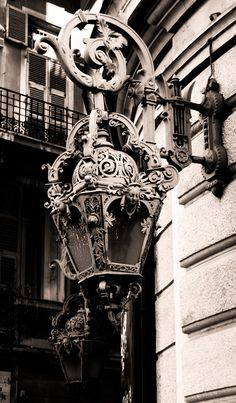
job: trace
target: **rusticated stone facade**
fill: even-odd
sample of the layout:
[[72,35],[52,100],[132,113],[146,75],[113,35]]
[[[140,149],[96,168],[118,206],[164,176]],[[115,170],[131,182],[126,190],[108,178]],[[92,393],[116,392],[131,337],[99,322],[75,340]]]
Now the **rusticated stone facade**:
[[[236,402],[236,340],[235,336],[236,300],[235,294],[236,276],[235,266],[236,248],[235,196],[236,152],[235,130],[236,124],[236,90],[235,69],[236,65],[235,28],[236,7],[234,0],[220,1],[211,0],[199,1],[190,1],[169,1],[151,2],[148,9],[145,1],[135,2],[124,2],[112,12],[127,18],[130,25],[136,29],[148,45],[152,55],[156,69],[156,77],[163,75],[167,82],[175,73],[180,80],[184,96],[193,83],[191,102],[201,103],[204,97],[203,92],[209,77],[213,76],[218,82],[226,104],[226,117],[223,123],[223,144],[226,148],[228,156],[228,168],[225,188],[222,197],[216,198],[207,188],[201,165],[192,164],[181,172],[178,186],[167,198],[160,216],[158,240],[155,247],[156,269],[155,291],[156,297],[156,363],[157,403],[210,402]],[[204,137],[201,119],[198,112],[192,111],[191,124],[192,128],[193,154],[201,156],[204,150]],[[156,139],[159,146],[165,146],[164,136],[165,126],[161,119],[156,129]],[[212,51],[210,67],[210,42]],[[130,66],[136,65],[131,59]]]
[[[235,267],[236,245],[235,199],[236,149],[235,133],[236,119],[236,90],[235,69],[236,65],[235,34],[236,5],[234,1],[197,0],[179,1],[164,0],[159,2],[131,1],[113,2],[108,11],[123,18],[127,18],[128,22],[146,42],[153,57],[157,78],[161,75],[167,81],[176,74],[182,85],[183,97],[192,86],[191,102],[202,103],[204,96],[203,92],[210,76],[215,78],[218,82],[226,104],[226,115],[223,124],[223,144],[227,150],[229,166],[225,178],[226,184],[222,197],[218,198],[208,190],[201,165],[192,164],[181,172],[178,187],[170,193],[165,201],[159,221],[158,240],[155,246],[156,274],[155,278],[156,340],[156,403],[211,402],[236,402],[236,340],[235,335],[236,301],[235,294],[236,276]],[[193,155],[202,156],[204,151],[204,136],[202,122],[198,112],[192,110],[191,124]],[[165,146],[165,126],[160,114],[157,118],[156,140],[159,147]],[[129,104],[124,95],[117,104],[129,114]],[[136,68],[135,60],[131,56],[129,64],[131,71]],[[141,119],[135,118],[138,125]]]
[[[175,32],[171,30],[171,22],[177,14],[173,11],[163,16],[162,25],[172,33],[172,46],[157,67],[157,73],[164,73],[167,79],[175,72],[183,83],[183,92],[195,81],[191,98],[192,102],[202,102],[203,96],[202,92],[210,75],[208,39],[211,39],[214,59],[212,70],[229,109],[228,116],[223,124],[223,141],[228,153],[229,164],[228,183],[221,198],[216,197],[206,189],[201,166],[192,164],[180,174],[180,181],[176,192],[172,192],[172,205],[167,203],[161,217],[164,221],[161,230],[160,238],[156,246],[156,268],[157,364],[157,403],[179,402],[236,402],[236,347],[235,328],[236,306],[235,289],[236,283],[235,260],[236,256],[235,185],[235,126],[236,122],[235,107],[235,83],[234,72],[236,64],[235,36],[235,2],[203,1]],[[193,155],[203,155],[203,132],[198,112],[192,112]]]

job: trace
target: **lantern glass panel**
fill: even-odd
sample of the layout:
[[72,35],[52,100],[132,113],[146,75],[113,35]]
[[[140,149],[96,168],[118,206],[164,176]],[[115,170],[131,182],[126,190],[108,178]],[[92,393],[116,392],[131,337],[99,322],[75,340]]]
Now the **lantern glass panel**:
[[60,355],[61,366],[63,370],[67,383],[80,382],[82,381],[82,362],[80,357],[79,356],[79,351],[75,352],[73,349],[73,354],[69,354],[65,353],[61,356]]
[[68,383],[75,383],[86,382],[89,380],[98,378],[103,368],[104,362],[104,355],[105,351],[103,343],[97,342],[94,340],[80,340],[77,344],[73,344],[73,346],[70,352],[66,352],[63,347],[57,351],[63,372],[66,379]]
[[142,224],[143,220],[147,219],[149,215],[147,208],[143,205],[141,205],[139,210],[133,213],[130,218],[126,211],[121,211],[120,206],[120,202],[118,201],[113,202],[108,209],[109,216],[112,217],[112,224],[108,228],[108,256],[111,262],[122,264],[136,265],[140,260],[145,234],[142,230]]
[[71,218],[65,227],[65,231],[67,235],[67,247],[74,264],[74,265],[79,272],[82,272],[92,266],[92,262],[90,242],[88,234],[84,225],[82,221],[80,211],[73,205],[70,210],[71,210]]

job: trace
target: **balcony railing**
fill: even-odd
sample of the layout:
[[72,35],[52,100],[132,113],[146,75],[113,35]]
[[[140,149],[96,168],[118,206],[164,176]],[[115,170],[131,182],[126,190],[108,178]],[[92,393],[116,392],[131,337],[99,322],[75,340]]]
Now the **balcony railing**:
[[0,87],[0,131],[26,136],[43,142],[61,146],[65,146],[66,136],[75,123],[84,116],[81,113],[50,103],[10,90]]

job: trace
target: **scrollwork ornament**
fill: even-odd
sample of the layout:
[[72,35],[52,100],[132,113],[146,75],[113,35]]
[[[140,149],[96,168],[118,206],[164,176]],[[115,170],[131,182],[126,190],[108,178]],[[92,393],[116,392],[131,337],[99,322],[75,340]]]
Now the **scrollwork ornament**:
[[187,162],[189,159],[189,155],[187,151],[183,150],[177,150],[176,153],[176,157],[177,161],[183,164],[183,163],[187,163]]
[[[52,324],[53,328],[51,332],[51,336],[50,341],[54,343],[57,348],[63,348],[66,353],[70,354],[74,346],[78,346],[80,341],[88,339],[91,333],[91,316],[90,303],[82,291],[77,294],[73,294],[67,298],[63,305],[63,309],[52,319]],[[77,306],[77,312],[74,314],[72,314],[71,306]]]
[[66,150],[66,151],[59,155],[51,166],[50,164],[44,164],[42,167],[43,170],[48,169],[48,176],[49,182],[58,182],[60,179],[60,174],[64,172],[64,168],[67,166],[67,162],[73,157],[73,152],[69,150],[70,151]]
[[[91,183],[96,181],[97,179],[97,168],[93,160],[88,160],[82,159],[77,165],[75,169],[73,174],[72,181],[73,185],[75,185],[80,182],[84,181],[88,182],[90,181]],[[89,177],[91,178],[89,181]]]
[[148,178],[150,182],[154,187],[160,196],[161,198],[165,196],[166,192],[173,188],[177,185],[178,181],[179,178],[177,169],[173,166],[167,165],[167,166],[158,170],[155,170],[149,173]]
[[164,173],[165,182],[168,183],[169,187],[169,189],[171,189],[177,185],[179,178],[178,172],[176,168],[174,166],[166,165],[168,166],[164,167],[163,173]]
[[117,174],[118,166],[115,154],[109,151],[105,152],[101,152],[99,153],[97,163],[98,161],[98,171],[102,178],[103,177],[112,176],[116,176]]
[[150,183],[156,186],[157,186],[161,183],[162,183],[164,179],[164,175],[162,171],[160,170],[153,170],[155,171],[151,171],[148,175],[148,179]]
[[106,148],[102,148],[97,155],[98,171],[98,175],[102,178],[114,178],[114,180],[118,178],[127,184],[136,179],[138,172],[136,164],[134,160],[128,155],[123,152],[111,149]]
[[73,268],[70,257],[69,256],[65,247],[64,248],[63,246],[61,259],[54,259],[50,264],[50,269],[55,269],[57,265],[58,266],[65,276],[71,280],[76,280],[77,276]]
[[[50,45],[54,50],[63,68],[70,79],[83,87],[89,89],[96,89],[106,91],[118,91],[128,79],[129,77],[126,73],[126,62],[124,57],[120,50],[122,46],[126,46],[127,42],[123,35],[110,29],[109,22],[113,20],[104,14],[102,17],[79,10],[78,10],[71,19],[60,32],[58,38],[50,34],[45,35],[37,39],[35,47],[40,54],[45,53],[47,49],[47,45]],[[85,63],[88,68],[97,69],[103,67],[107,77],[103,78],[102,71],[99,76],[86,74],[77,67],[70,44],[71,31],[75,28],[82,29],[84,25],[91,24],[97,25],[99,34],[98,38],[88,40],[84,56]]]

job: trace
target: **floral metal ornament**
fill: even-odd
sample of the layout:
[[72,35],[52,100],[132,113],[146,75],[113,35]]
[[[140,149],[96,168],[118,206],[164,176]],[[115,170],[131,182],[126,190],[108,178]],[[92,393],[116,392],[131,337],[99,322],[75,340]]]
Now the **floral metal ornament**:
[[[122,319],[128,302],[138,297],[141,291],[142,272],[147,254],[154,236],[159,215],[167,192],[175,186],[178,180],[178,170],[172,165],[162,165],[161,154],[154,141],[154,112],[156,99],[153,64],[147,46],[132,29],[118,19],[105,15],[90,14],[79,10],[61,31],[57,39],[51,35],[41,37],[36,46],[39,52],[45,52],[47,43],[51,45],[68,77],[90,94],[89,114],[77,122],[68,134],[65,151],[58,156],[52,165],[47,164],[43,167],[48,169],[48,201],[46,205],[50,212],[57,228],[63,251],[61,260],[53,260],[52,265],[58,264],[66,277],[80,283],[80,293],[67,298],[62,311],[54,319],[51,339],[57,351],[66,379],[70,382],[85,382],[94,377],[98,377],[110,340],[121,333],[124,326]],[[132,45],[138,56],[142,67],[142,97],[144,128],[142,141],[133,122],[124,115],[108,109],[106,105],[106,94],[116,93],[126,85],[129,76],[123,51],[128,44]],[[76,27],[80,30],[88,23],[94,25],[95,37],[87,39],[84,54],[80,54],[82,68],[76,64],[75,53],[70,46],[71,31]],[[124,340],[118,353],[125,362],[127,350]],[[95,367],[99,370],[94,374]]]
[[[178,172],[193,162],[202,162],[209,185],[219,196],[227,161],[225,150],[222,144],[221,127],[224,106],[222,97],[215,82],[210,79],[205,95],[205,100],[200,106],[182,98],[179,80],[173,76],[169,87],[162,77],[156,78],[151,55],[143,40],[125,23],[117,18],[103,14],[99,15],[79,10],[60,32],[58,38],[52,35],[42,36],[35,45],[38,52],[45,53],[48,44],[52,46],[67,76],[87,94],[87,116],[79,120],[68,133],[65,150],[56,159],[52,165],[44,164],[48,171],[48,201],[46,205],[50,212],[57,228],[63,251],[62,259],[51,263],[59,265],[66,277],[79,283],[81,292],[66,300],[62,312],[53,319],[52,341],[56,348],[66,377],[72,381],[85,382],[94,376],[93,367],[101,369],[104,352],[115,333],[121,338],[119,353],[121,360],[119,368],[123,381],[123,403],[133,403],[133,392],[131,378],[127,375],[130,356],[129,350],[128,323],[129,314],[127,304],[140,295],[143,270],[146,257],[154,238],[161,209],[168,191],[175,187],[178,181]],[[114,99],[119,91],[126,90],[141,111],[142,125],[141,137],[134,123],[126,116],[111,108],[108,96]],[[206,153],[204,157],[191,156],[190,109],[195,109],[203,114]],[[168,131],[166,149],[158,149],[155,140],[155,110],[157,106],[161,106]],[[80,33],[87,24],[93,24],[93,36],[85,41],[84,52],[71,48],[71,34],[76,27]],[[130,77],[126,58],[127,46],[131,47],[138,59],[140,67],[134,77]],[[160,92],[166,97],[161,96],[157,90],[156,82]],[[73,371],[78,367],[77,376]]]
[[[177,170],[171,166],[162,167],[159,152],[156,146],[148,145],[141,141],[133,124],[126,118],[93,109],[88,119],[78,123],[79,130],[74,130],[69,134],[66,151],[59,156],[52,166],[48,165],[50,185],[48,192],[49,200],[47,206],[51,211],[62,242],[71,260],[71,269],[63,272],[71,279],[76,279],[80,282],[91,276],[108,272],[121,272],[142,274],[142,267],[149,244],[155,230],[156,223],[162,204],[167,192],[174,187],[178,179]],[[130,153],[120,150],[116,150],[111,142],[110,126],[114,127],[114,120],[121,125],[121,129],[127,139],[122,148]],[[123,253],[124,261],[119,257],[126,248],[132,248],[132,241],[136,242],[138,238],[140,249],[135,259]],[[127,230],[133,231],[134,239],[124,238]]]
[[[45,52],[48,43],[53,47],[59,60],[67,75],[77,84],[92,94],[91,110],[89,115],[79,120],[68,134],[65,151],[57,157],[52,166],[47,163],[49,184],[48,194],[49,202],[45,205],[51,212],[65,250],[63,259],[57,262],[66,276],[81,283],[94,276],[111,275],[131,275],[140,277],[147,253],[156,228],[156,224],[166,193],[175,186],[178,180],[178,173],[176,167],[169,165],[162,166],[161,154],[154,141],[154,111],[156,100],[153,63],[146,45],[134,31],[119,19],[105,15],[97,15],[79,10],[61,31],[57,39],[53,35],[42,36],[35,46],[40,53]],[[122,50],[130,43],[140,59],[141,66],[144,131],[142,141],[133,122],[127,117],[119,113],[107,110],[105,99],[106,93],[117,92],[123,88],[129,78],[127,72],[126,59]],[[95,37],[87,39],[84,53],[81,57],[83,70],[76,63],[73,50],[70,46],[70,36],[74,28],[81,30],[87,24],[94,24]]]
[[57,314],[52,320],[52,328],[50,342],[53,343],[59,357],[66,380],[70,383],[77,383],[86,382],[92,379],[97,378],[102,369],[105,349],[105,337],[99,332],[94,323],[93,311],[94,304],[82,289],[78,294],[74,294],[68,297],[64,303],[62,311]]

